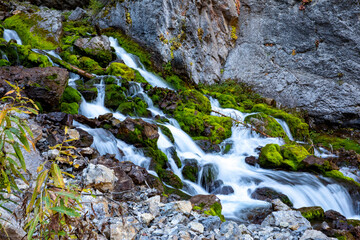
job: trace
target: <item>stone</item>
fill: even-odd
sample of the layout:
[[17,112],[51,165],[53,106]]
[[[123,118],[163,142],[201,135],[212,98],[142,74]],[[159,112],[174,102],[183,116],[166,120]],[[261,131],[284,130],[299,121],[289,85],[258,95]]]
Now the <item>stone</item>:
[[48,158],[51,160],[55,160],[57,156],[58,157],[60,155],[60,151],[57,149],[51,149],[53,150],[49,150],[47,153]]
[[144,224],[149,225],[151,221],[156,217],[150,213],[142,213],[144,214],[140,214],[142,215],[140,216],[143,223],[146,223]]
[[212,231],[216,229],[219,229],[222,222],[221,221],[219,217],[215,216],[207,216],[207,217],[203,219],[199,219],[199,221],[204,227],[205,231]]
[[302,236],[301,236],[299,240],[329,240],[332,239],[328,237],[323,233],[319,231],[315,230],[306,230]]
[[157,216],[160,214],[159,206],[160,204],[160,196],[158,195],[150,198],[146,201],[149,207],[149,211],[152,215]]
[[88,55],[88,56],[97,60],[102,67],[106,67],[108,63],[112,60],[112,56],[110,42],[109,37],[103,35],[101,36],[97,36],[89,38],[79,38],[74,42],[74,46],[84,54]]
[[[76,130],[79,134],[78,136],[78,140],[74,141],[73,144],[75,147],[82,148],[88,148],[92,145],[94,140],[93,136],[84,130],[80,128],[76,128]],[[90,155],[90,153],[86,153],[89,155]],[[92,152],[91,154],[93,154]]]
[[191,222],[190,221],[189,226],[191,230],[199,233],[203,233],[204,231],[204,227],[201,223],[195,222]]
[[240,233],[239,229],[238,224],[232,221],[227,221],[221,225],[220,232],[222,236],[226,239],[237,238]]
[[[299,107],[307,111],[309,115],[316,123],[329,122],[336,124],[344,124],[349,121],[359,119],[360,89],[360,72],[359,67],[360,61],[356,54],[357,44],[360,34],[358,22],[352,20],[357,18],[358,0],[353,0],[341,2],[335,0],[325,1],[313,1],[307,5],[304,11],[298,9],[301,3],[297,1],[279,1],[275,0],[267,1],[266,5],[256,0],[244,0],[241,5],[239,17],[239,37],[236,45],[227,58],[224,69],[223,79],[234,79],[245,83],[251,86],[265,97],[273,98],[277,102],[292,108]],[[359,126],[360,121],[356,121],[353,126]],[[338,96],[343,96],[340,102]]]
[[59,108],[59,103],[68,81],[69,75],[68,71],[65,69],[57,67],[37,67],[33,68],[11,67],[0,67],[0,85],[7,86],[7,84],[5,84],[5,80],[9,81],[13,83],[17,82],[20,85],[24,85],[24,95],[30,98],[35,101],[39,102],[45,111],[54,111]]
[[[35,15],[36,15],[42,19],[38,21],[36,27],[41,30],[45,32],[47,32],[46,36],[48,39],[52,39],[56,42],[59,43],[63,32],[62,19],[62,12],[60,11],[49,9],[44,8],[40,8],[40,11],[36,12]],[[35,27],[33,31],[35,34],[36,32]]]
[[0,227],[1,225],[0,232],[0,239],[4,239],[21,240],[25,238],[26,237],[26,233],[12,214],[11,214],[4,209],[0,207]]
[[116,218],[112,219],[112,223],[110,225],[110,239],[112,240],[125,239],[134,239],[137,233],[140,229],[139,225],[138,227],[138,222],[135,218],[131,217],[125,217],[124,220],[124,224],[122,218]]
[[189,215],[191,213],[192,209],[192,205],[190,201],[176,201],[178,202],[174,202],[174,210],[182,213],[186,215]]
[[273,212],[265,218],[261,225],[262,226],[266,227],[267,226],[280,226],[280,223],[287,222],[289,227],[295,230],[301,227],[302,227],[306,228],[304,229],[311,228],[311,224],[310,223],[307,219],[303,217],[299,211],[289,210],[291,211],[279,211]]
[[201,179],[201,185],[207,190],[209,190],[214,183],[217,178],[219,173],[219,169],[218,168],[215,164],[209,163],[203,166],[202,174]]
[[75,7],[77,8],[73,11],[72,12],[68,18],[68,20],[72,21],[76,21],[80,20],[86,16],[87,14],[87,12],[83,9],[79,7]]
[[287,205],[283,203],[280,199],[275,199],[270,202],[274,205],[273,206],[274,210],[277,211],[287,211],[292,209]]
[[80,138],[80,134],[79,131],[78,131],[75,129],[69,129],[68,131],[68,135],[70,139],[72,139],[76,140]]
[[97,164],[99,165],[90,164],[89,165],[83,172],[83,183],[88,187],[93,187],[103,192],[111,191],[114,189],[115,181],[117,181],[118,180],[114,174],[114,170],[110,169],[103,165]]
[[209,194],[211,195],[196,195],[192,197],[191,197],[189,201],[191,202],[192,206],[202,206],[202,209],[205,210],[209,210],[211,206],[215,204],[216,203],[220,203],[220,199],[215,195],[213,194]]

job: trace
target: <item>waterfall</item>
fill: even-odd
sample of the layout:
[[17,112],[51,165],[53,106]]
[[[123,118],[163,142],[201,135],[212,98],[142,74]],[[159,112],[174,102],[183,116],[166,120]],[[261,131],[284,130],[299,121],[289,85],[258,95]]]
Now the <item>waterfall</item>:
[[274,118],[281,126],[285,132],[288,137],[290,141],[294,141],[294,139],[291,133],[290,129],[284,120],[276,118]]
[[22,41],[18,35],[16,31],[7,29],[4,29],[3,37],[7,42],[11,40],[16,40],[16,41],[18,45],[22,45]]
[[[266,138],[240,125],[233,125],[231,137],[222,144],[231,143],[231,150],[225,154],[217,153],[205,153],[193,140],[189,135],[182,130],[176,120],[170,118],[168,123],[164,124],[171,132],[174,138],[174,144],[159,130],[158,148],[168,156],[170,166],[173,172],[179,176],[184,182],[184,191],[190,194],[206,194],[214,192],[201,184],[201,178],[205,173],[204,168],[211,166],[217,179],[233,191],[228,194],[220,193],[216,194],[221,200],[225,217],[242,220],[245,211],[250,211],[255,208],[265,208],[269,206],[267,202],[251,199],[251,194],[256,188],[265,187],[271,188],[288,196],[296,208],[308,206],[320,206],[325,210],[334,209],[348,218],[359,218],[359,210],[346,189],[330,178],[318,177],[309,173],[280,171],[264,169],[246,164],[245,159],[248,155],[258,157],[259,153],[257,149],[271,143],[283,145],[284,141],[279,138]],[[74,125],[85,130],[94,137],[93,147],[97,149],[101,154],[112,153],[121,161],[131,161],[148,169],[150,159],[144,156],[142,151],[116,138],[108,131],[104,129],[92,129],[75,121]],[[153,86],[171,88],[162,79],[146,70],[137,57],[130,54],[120,47],[116,39],[110,37],[111,45],[115,49],[117,57],[124,61],[126,65],[135,69]],[[98,96],[94,101],[88,102],[83,98],[79,110],[80,114],[90,118],[98,117],[100,115],[112,112],[104,106],[105,90],[104,76],[99,76],[99,83],[95,84],[98,90]],[[190,159],[196,161],[200,167],[198,176],[199,180],[195,183],[185,179],[182,174],[182,168],[178,168],[171,156],[170,149],[174,149],[184,166],[185,160]],[[139,83],[130,83],[129,96],[139,96],[147,103],[151,112],[155,115],[166,116],[161,110],[155,107]],[[210,98],[211,106],[213,110],[243,122],[245,117],[255,113],[243,113],[237,110],[222,108],[216,99]],[[5,30],[4,37],[7,41],[14,39],[21,43],[20,39],[14,31]],[[277,120],[291,140],[291,133],[285,121]],[[75,87],[74,81],[78,80],[80,76],[72,74],[69,84]],[[127,117],[118,112],[113,112],[113,117],[123,120]],[[146,121],[155,122],[150,118],[142,118]],[[321,154],[327,153],[321,150]]]

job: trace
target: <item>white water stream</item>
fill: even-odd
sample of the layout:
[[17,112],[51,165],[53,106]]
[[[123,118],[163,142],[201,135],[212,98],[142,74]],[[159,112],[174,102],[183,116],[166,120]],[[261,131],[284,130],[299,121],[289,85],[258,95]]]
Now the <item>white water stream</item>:
[[[223,214],[228,218],[243,219],[245,211],[268,206],[267,202],[255,200],[250,198],[251,193],[258,187],[269,187],[288,196],[296,208],[307,206],[320,206],[325,210],[332,209],[338,211],[348,218],[359,218],[358,203],[353,201],[346,189],[332,180],[314,176],[308,173],[279,171],[263,169],[246,164],[244,159],[248,156],[258,156],[258,148],[270,143],[284,144],[283,139],[273,138],[266,138],[242,126],[232,126],[232,136],[222,144],[231,144],[231,149],[227,154],[213,153],[204,153],[188,134],[181,130],[175,119],[169,119],[170,123],[164,125],[171,131],[175,140],[174,144],[159,130],[158,146],[169,158],[169,163],[174,173],[178,175],[184,182],[184,190],[191,194],[205,194],[209,193],[200,185],[201,175],[198,182],[194,183],[184,179],[171,156],[169,149],[174,148],[182,162],[186,159],[196,159],[201,167],[211,164],[218,174],[217,179],[223,180],[224,186],[229,186],[233,189],[233,193],[226,195],[218,195],[223,205]],[[109,132],[103,129],[92,129],[76,122],[77,126],[82,128],[94,136],[93,146],[102,154],[108,153],[115,154],[121,160],[129,160],[141,166],[148,167],[149,159],[144,156],[141,151],[116,138]],[[116,39],[110,38],[111,44],[114,48],[119,59],[123,60],[128,66],[138,70],[145,79],[153,86],[169,87],[163,80],[145,69],[136,57],[128,53],[120,47]],[[83,101],[80,107],[80,113],[88,117],[93,118],[111,111],[104,106],[105,86],[102,80],[96,87],[98,88],[98,98],[92,102]],[[166,116],[159,108],[154,107],[151,101],[139,84],[135,83],[130,93],[133,96],[141,96],[148,103],[150,111],[155,115]],[[241,121],[248,115],[233,109],[225,109],[220,107],[217,100],[210,98],[212,109]],[[289,139],[293,139],[287,125],[284,121],[277,119],[288,135]],[[113,116],[121,120],[126,119],[123,114],[116,112]],[[18,41],[12,32],[7,31],[7,37]],[[80,78],[76,75],[72,75],[69,82],[73,85],[75,80]],[[151,119],[143,119],[147,121],[154,121]],[[201,169],[199,175],[203,174]]]

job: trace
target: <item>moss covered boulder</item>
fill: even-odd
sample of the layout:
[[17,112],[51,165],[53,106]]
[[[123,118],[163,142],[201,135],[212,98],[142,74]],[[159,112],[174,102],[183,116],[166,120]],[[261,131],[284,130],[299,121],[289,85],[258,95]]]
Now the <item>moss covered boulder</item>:
[[101,75],[105,73],[105,69],[100,66],[98,62],[91,58],[87,57],[82,57],[78,59],[79,63],[80,64],[78,66],[82,69],[88,72],[96,74]]
[[117,110],[120,104],[126,101],[127,98],[126,97],[124,91],[125,93],[126,89],[115,84],[110,84],[105,86],[105,101],[104,103],[107,108],[109,108],[114,111]]
[[81,102],[81,94],[75,89],[69,86],[67,86],[62,96],[61,101],[60,110],[63,112],[70,114],[77,114],[78,112],[79,106]]
[[123,102],[121,102],[117,109],[117,111],[130,116],[147,117],[151,115],[151,114],[147,108],[148,107],[147,103],[140,98],[138,97],[133,98],[135,99],[129,98],[127,98],[127,100]]
[[110,65],[106,70],[106,72],[108,75],[119,76],[124,79],[130,81],[134,80],[135,76],[135,72],[130,68],[124,64],[122,63],[114,62],[110,64]]
[[76,83],[77,90],[79,91],[86,101],[91,101],[96,99],[98,94],[98,90],[96,86],[95,85],[86,83],[84,84],[83,80],[77,80]]
[[86,38],[78,38],[74,43],[74,45],[76,49],[81,55],[85,55],[97,61],[102,67],[106,67],[111,61],[115,59],[115,56],[113,56],[109,38],[106,36],[94,36],[96,37]]
[[161,180],[165,183],[173,187],[178,189],[182,189],[183,188],[183,184],[180,178],[175,174],[172,171],[168,170],[163,170],[158,173]]
[[196,195],[190,198],[190,201],[193,207],[193,210],[210,215],[214,216],[218,216],[224,223],[225,219],[221,212],[222,212],[222,207],[220,199],[215,195],[211,194],[212,195]]
[[302,216],[306,218],[308,220],[312,222],[315,221],[324,221],[325,215],[324,216],[324,211],[321,207],[317,206],[313,206],[315,207],[305,207],[298,209],[297,210],[301,212]]
[[272,137],[280,137],[284,139],[286,140],[284,141],[289,141],[285,132],[282,127],[274,118],[267,115],[263,113],[259,113],[259,114],[250,115],[245,118],[245,123],[249,123],[257,129],[266,134]]
[[279,168],[286,169],[297,170],[301,164],[302,160],[304,160],[309,154],[307,150],[303,147],[299,145],[291,144],[287,144],[280,147],[279,145],[275,144],[268,144],[262,148],[261,153],[259,157],[259,162],[260,166],[267,168]]

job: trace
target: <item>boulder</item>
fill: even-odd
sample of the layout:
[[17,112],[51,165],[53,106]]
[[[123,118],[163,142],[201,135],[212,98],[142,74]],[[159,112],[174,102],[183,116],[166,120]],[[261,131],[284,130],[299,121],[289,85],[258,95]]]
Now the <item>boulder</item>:
[[79,136],[78,140],[77,140],[73,142],[73,146],[82,148],[86,148],[91,146],[93,142],[93,136],[84,130],[80,128],[76,128],[76,132],[77,131]]
[[85,186],[89,187],[93,187],[103,192],[112,191],[114,188],[115,183],[118,179],[115,175],[113,170],[112,170],[108,168],[103,165],[98,165],[90,164],[83,172],[83,182]]
[[79,7],[75,7],[77,8],[73,11],[72,12],[68,18],[68,20],[72,21],[76,21],[80,20],[86,16],[87,14],[87,12],[83,9]]
[[66,86],[67,86],[69,75],[68,71],[65,69],[57,67],[33,68],[9,67],[0,67],[0,85],[9,90],[9,86],[4,82],[7,80],[13,83],[15,82],[24,87],[24,92],[26,96],[32,99],[36,102],[39,102],[42,107],[45,111],[53,111],[59,108],[59,103]]
[[279,199],[284,203],[291,207],[293,206],[293,205],[289,198],[284,194],[278,192],[272,189],[267,187],[262,187],[264,188],[258,188],[252,193],[251,194],[251,198],[255,199],[260,200],[271,202],[271,200]]
[[219,173],[219,170],[217,166],[213,164],[209,163],[203,166],[203,169],[201,179],[201,185],[207,190],[209,190],[212,186],[217,178]]
[[182,170],[182,173],[184,178],[196,183],[198,179],[199,167],[198,163],[196,159],[185,159],[184,162],[184,166]]
[[286,223],[287,228],[288,227],[293,230],[298,230],[296,229],[302,228],[306,229],[311,228],[311,224],[310,223],[307,219],[303,217],[299,211],[289,210],[291,211],[279,211],[273,212],[265,218],[261,225],[265,227],[266,226],[271,226],[273,227],[286,226],[282,223]]
[[88,56],[94,59],[99,62],[99,63],[102,67],[106,67],[112,59],[112,51],[109,38],[107,36],[101,35],[103,36],[98,36],[87,38],[79,38],[75,41],[74,45],[79,51]]
[[301,236],[299,240],[310,240],[314,239],[319,240],[328,240],[332,239],[328,237],[323,233],[319,231],[315,230],[306,230],[302,236]]
[[196,143],[204,152],[209,153],[220,152],[221,150],[219,145],[217,144],[210,143],[212,142],[208,140],[198,140],[194,142],[196,142]]
[[51,39],[55,42],[59,43],[63,32],[62,19],[62,13],[61,11],[43,8],[40,8],[40,11],[39,11],[34,14],[38,15],[33,17],[35,18],[38,16],[39,19],[42,19],[37,22],[36,28],[34,28],[33,32],[40,31],[46,32],[46,37],[47,39]]
[[[241,5],[239,17],[239,36],[236,46],[229,54],[224,68],[223,79],[234,79],[250,85],[265,97],[273,98],[277,102],[292,108],[300,107],[307,111],[311,118],[316,122],[330,122],[334,124],[343,124],[347,121],[359,119],[360,115],[358,108],[360,101],[360,97],[358,93],[360,89],[360,74],[357,42],[360,36],[360,30],[358,21],[354,21],[358,15],[358,0],[352,0],[344,2],[335,0],[325,1],[310,1],[305,10],[300,9],[301,1],[282,1],[272,0],[264,2],[253,0],[243,0]],[[354,121],[354,125],[359,127],[360,121]],[[342,96],[340,101],[338,96]]]

